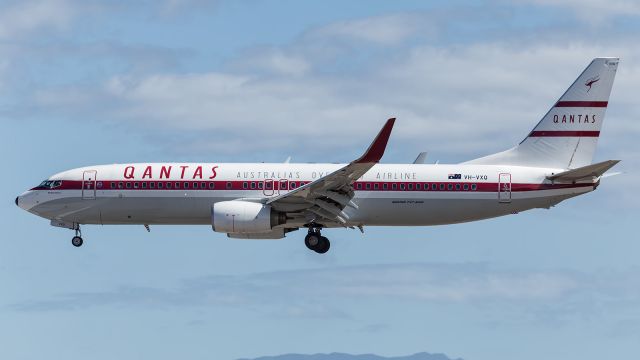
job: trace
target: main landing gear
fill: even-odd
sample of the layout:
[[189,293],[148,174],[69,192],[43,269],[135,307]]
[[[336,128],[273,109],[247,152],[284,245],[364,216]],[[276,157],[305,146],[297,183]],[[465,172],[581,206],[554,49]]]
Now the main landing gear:
[[83,244],[83,240],[81,236],[81,232],[79,226],[78,224],[78,226],[75,230],[75,236],[73,237],[71,242],[73,246],[78,247],[82,246]]
[[330,246],[330,241],[325,237],[321,235],[321,228],[310,227],[308,233],[305,238],[305,245],[311,250],[316,252],[320,254],[324,254],[329,250]]

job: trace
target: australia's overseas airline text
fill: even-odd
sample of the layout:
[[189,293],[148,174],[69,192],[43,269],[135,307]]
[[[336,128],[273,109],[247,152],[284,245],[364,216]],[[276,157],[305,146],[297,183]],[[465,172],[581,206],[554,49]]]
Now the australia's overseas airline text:
[[[135,166],[131,165],[124,168],[123,173],[123,178],[130,180],[174,179],[189,180],[209,180],[216,179],[221,172],[220,165],[141,165]],[[239,171],[235,172],[235,178],[249,180],[254,179],[258,180],[267,179],[282,179],[313,180],[321,178],[328,175],[335,170],[319,169],[308,171],[286,171],[282,170],[272,171],[266,170],[244,171]],[[362,178],[365,179],[384,181],[406,181],[419,180],[419,176],[416,172],[408,171],[386,171],[367,174]],[[477,181],[488,180],[487,174],[458,174],[448,174],[448,180],[475,180]]]

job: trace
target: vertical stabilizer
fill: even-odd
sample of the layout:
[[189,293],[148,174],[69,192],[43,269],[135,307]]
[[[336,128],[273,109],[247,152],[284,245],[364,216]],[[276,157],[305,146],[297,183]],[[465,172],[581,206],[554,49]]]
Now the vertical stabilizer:
[[489,164],[568,168],[577,168],[591,164],[593,158],[600,133],[619,60],[618,58],[596,58],[587,67],[577,79],[546,114],[522,142],[515,147],[506,151],[466,162],[472,164]]

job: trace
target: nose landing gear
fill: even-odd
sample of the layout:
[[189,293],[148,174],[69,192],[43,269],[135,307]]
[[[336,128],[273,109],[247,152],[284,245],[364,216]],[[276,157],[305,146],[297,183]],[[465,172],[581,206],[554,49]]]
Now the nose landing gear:
[[75,230],[76,235],[72,238],[71,242],[73,246],[78,247],[79,247],[83,245],[83,240],[81,236],[81,233],[79,225],[78,226]]
[[307,248],[320,254],[326,253],[330,248],[330,241],[325,237],[321,235],[321,228],[311,227],[310,226],[308,234],[305,237],[305,244]]

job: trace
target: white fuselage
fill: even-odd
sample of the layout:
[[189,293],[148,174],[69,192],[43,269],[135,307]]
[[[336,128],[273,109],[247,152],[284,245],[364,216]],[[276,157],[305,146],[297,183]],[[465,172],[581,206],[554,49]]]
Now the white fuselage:
[[[76,224],[211,224],[212,205],[217,202],[238,199],[265,200],[316,180],[346,165],[344,164],[314,164],[216,163],[210,164],[156,163],[152,164],[107,165],[75,169],[55,175],[48,180],[60,182],[58,186],[50,188],[37,187],[21,195],[16,201],[20,207],[54,222]],[[564,170],[560,169],[514,166],[474,165],[377,164],[353,185],[355,192],[353,202],[358,206],[343,209],[348,216],[347,226],[417,226],[459,223],[501,216],[535,208],[548,208],[568,198],[594,190],[598,183],[592,181],[564,184],[554,184],[545,177]],[[302,227],[308,219],[297,218],[288,220],[284,227]]]

